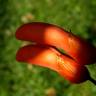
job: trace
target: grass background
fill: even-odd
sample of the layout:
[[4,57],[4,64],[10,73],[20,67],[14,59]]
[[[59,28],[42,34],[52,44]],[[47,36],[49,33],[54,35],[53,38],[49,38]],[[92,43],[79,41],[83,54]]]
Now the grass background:
[[[0,96],[96,96],[96,86],[92,84],[92,83],[88,81],[81,84],[76,85],[71,84],[63,78],[58,75],[57,73],[50,70],[46,68],[42,68],[37,66],[27,65],[29,64],[20,63],[15,60],[15,56],[16,52],[22,43],[20,41],[16,40],[15,36],[15,32],[18,27],[25,23],[35,21],[39,21],[46,22],[58,25],[68,30],[72,29],[71,30],[74,34],[78,35],[92,43],[96,46],[96,0],[0,0]],[[89,65],[87,66],[90,72],[91,76],[95,79],[96,79],[96,66],[94,63],[93,65]]]

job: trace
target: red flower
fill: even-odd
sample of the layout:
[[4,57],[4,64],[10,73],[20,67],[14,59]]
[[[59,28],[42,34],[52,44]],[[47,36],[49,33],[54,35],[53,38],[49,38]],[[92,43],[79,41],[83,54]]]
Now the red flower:
[[[79,37],[76,36],[69,32],[68,32],[61,28],[55,25],[45,23],[37,22],[32,22],[34,23],[25,24],[19,28],[16,32],[16,35],[17,39],[34,42],[36,42],[36,44],[34,45],[31,44],[21,48],[20,49],[17,53],[16,59],[21,62],[25,62],[42,66],[47,67],[55,71],[56,71],[70,81],[70,82],[75,83],[79,83],[83,82],[87,80],[92,80],[90,81],[95,82],[90,76],[88,71],[86,67],[83,65],[88,64],[95,63],[96,61],[96,48],[92,45],[87,42]],[[60,48],[64,50],[68,55],[63,54],[58,51],[57,48]]]

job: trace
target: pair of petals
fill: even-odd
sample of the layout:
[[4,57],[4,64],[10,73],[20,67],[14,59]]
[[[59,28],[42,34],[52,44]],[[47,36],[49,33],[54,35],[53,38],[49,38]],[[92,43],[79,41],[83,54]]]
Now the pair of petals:
[[[55,25],[44,23],[38,22],[34,22],[32,23],[26,24],[22,26],[16,31],[16,35],[17,39],[28,41],[36,42],[38,44],[36,45],[28,45],[21,48],[19,50],[17,53],[16,59],[21,62],[26,62],[31,64],[35,64],[40,66],[47,67],[55,71],[56,71],[71,82],[74,83],[79,83],[83,82],[87,80],[92,80],[90,81],[94,80],[89,78],[91,78],[88,71],[86,67],[82,65],[93,63],[96,62],[96,48],[92,45],[87,42],[76,36],[71,33],[70,33]],[[53,48],[52,47],[52,46],[63,49],[69,56],[63,55]],[[71,57],[73,58],[70,58]]]

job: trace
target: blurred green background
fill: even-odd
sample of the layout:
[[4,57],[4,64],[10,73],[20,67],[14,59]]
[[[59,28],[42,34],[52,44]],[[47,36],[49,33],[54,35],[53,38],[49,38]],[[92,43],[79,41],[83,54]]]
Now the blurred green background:
[[[21,42],[17,40],[16,41],[15,35],[16,29],[23,24],[29,22],[35,21],[39,21],[46,22],[58,25],[66,29],[67,30],[71,30],[74,34],[78,35],[92,43],[96,46],[96,0],[0,0],[0,96],[96,96],[96,86],[94,85],[89,81],[77,85],[73,84],[71,84],[62,77],[55,72],[52,71],[46,68],[43,68],[22,63],[17,62],[15,58],[16,51],[17,51],[21,44]],[[96,66],[94,63],[93,65],[89,65],[87,66],[90,72],[91,76],[95,79],[96,79]]]

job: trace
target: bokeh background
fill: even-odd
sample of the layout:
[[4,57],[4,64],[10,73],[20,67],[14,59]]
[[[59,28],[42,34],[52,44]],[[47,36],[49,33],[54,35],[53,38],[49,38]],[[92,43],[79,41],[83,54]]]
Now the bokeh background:
[[[89,81],[77,85],[73,84],[71,84],[62,77],[55,72],[52,71],[46,68],[44,68],[23,63],[20,63],[16,61],[15,56],[16,52],[21,45],[22,44],[20,41],[16,40],[15,35],[16,29],[23,24],[28,22],[39,21],[46,22],[58,25],[64,28],[69,31],[71,30],[74,34],[78,35],[83,38],[84,38],[96,46],[96,0],[0,0],[0,96],[96,96],[96,86],[94,85]],[[92,64],[94,65],[89,65],[87,66],[90,73],[93,78],[96,79],[96,64]]]

